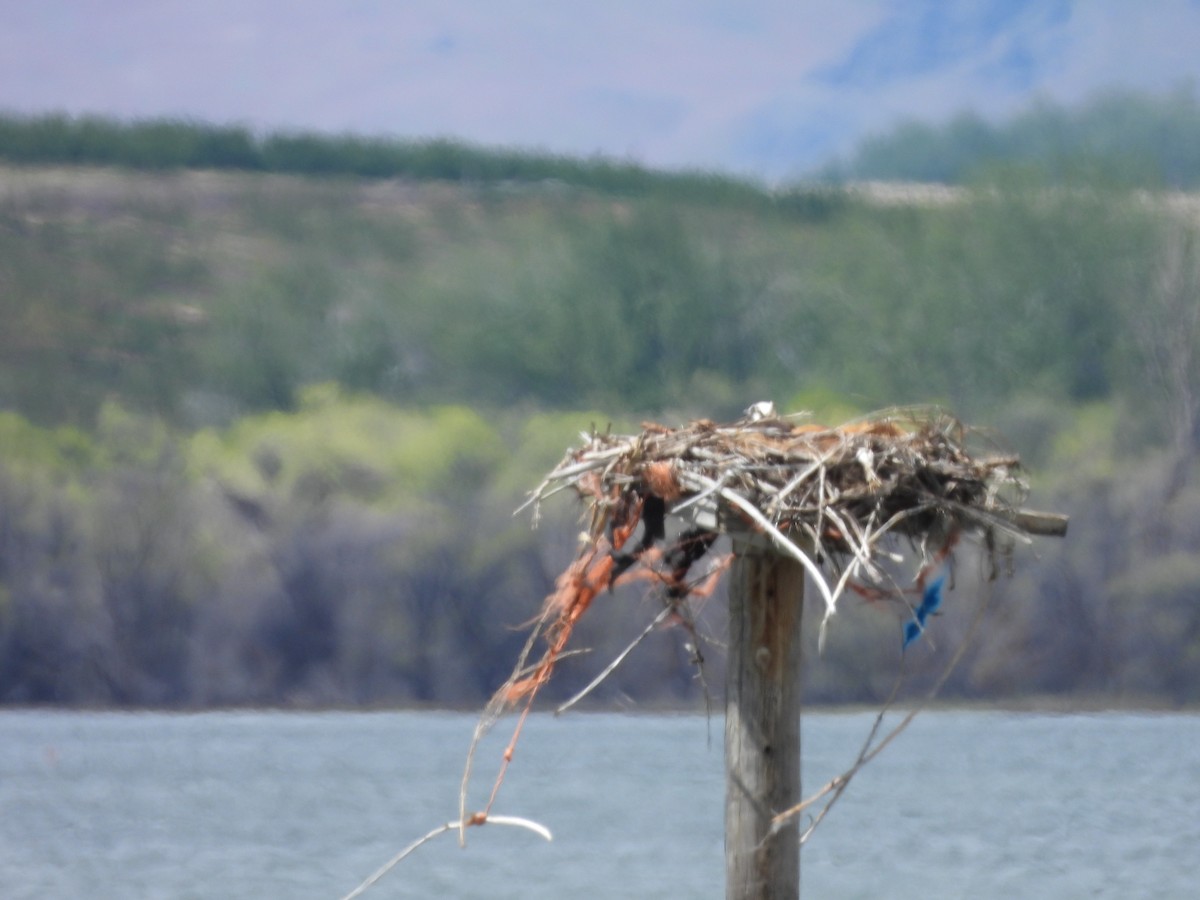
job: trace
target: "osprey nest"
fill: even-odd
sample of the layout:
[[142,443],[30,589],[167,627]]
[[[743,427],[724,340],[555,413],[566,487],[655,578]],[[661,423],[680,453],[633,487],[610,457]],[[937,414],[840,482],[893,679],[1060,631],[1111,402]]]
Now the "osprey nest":
[[[979,538],[995,575],[998,557],[1009,552],[1014,541],[1029,542],[1029,534],[1062,534],[1066,518],[1020,509],[1027,492],[1015,454],[972,452],[966,442],[975,434],[951,414],[935,409],[887,410],[832,428],[796,416],[778,416],[770,404],[757,404],[742,419],[725,425],[702,419],[675,429],[647,422],[635,436],[592,432],[547,475],[524,506],[536,509],[544,498],[571,488],[586,502],[588,526],[578,555],[563,573],[544,606],[534,634],[544,633],[549,644],[539,663],[528,668],[524,654],[514,675],[496,696],[501,705],[531,696],[546,682],[573,629],[597,595],[633,578],[662,585],[668,607],[676,610],[692,594],[710,589],[714,569],[691,581],[690,574],[723,532],[733,536],[735,549],[758,546],[796,558],[807,570],[826,605],[821,636],[847,588],[872,599],[902,599],[914,594],[904,644],[923,633],[926,617],[940,602],[941,578],[933,578],[964,535]],[[902,563],[911,564],[912,581],[897,572]],[[668,537],[668,521],[678,522],[675,535]]]
[[[733,553],[772,552],[794,557],[807,571],[825,603],[820,640],[846,589],[875,600],[896,600],[905,603],[904,647],[922,635],[928,617],[937,611],[951,555],[964,535],[978,539],[994,577],[1001,557],[1034,534],[1064,535],[1067,517],[1021,509],[1027,491],[1016,455],[968,449],[973,432],[951,415],[936,409],[889,409],[834,428],[814,423],[803,416],[778,416],[770,403],[753,405],[742,419],[725,425],[701,419],[675,429],[647,422],[636,436],[592,432],[547,475],[522,508],[533,507],[535,523],[541,501],[569,488],[585,501],[587,526],[578,552],[547,597],[509,679],[494,693],[475,730],[460,792],[460,830],[487,821],[532,703],[566,651],[575,627],[598,595],[636,579],[661,589],[664,606],[639,637],[560,711],[583,697],[606,677],[652,628],[669,620],[693,632],[694,664],[702,666],[689,599],[710,593],[733,554],[710,560],[699,574],[692,574],[724,533],[733,539]],[[477,745],[503,712],[516,704],[523,708],[484,810],[467,816],[467,792]],[[540,638],[546,642],[540,657],[529,661]]]

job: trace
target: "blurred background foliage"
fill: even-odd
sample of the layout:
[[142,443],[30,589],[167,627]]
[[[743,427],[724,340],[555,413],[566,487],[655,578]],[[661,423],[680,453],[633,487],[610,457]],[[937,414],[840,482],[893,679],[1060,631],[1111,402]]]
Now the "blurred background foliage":
[[[1039,105],[1003,124],[963,117],[941,127],[909,125],[870,141],[826,174],[829,184],[769,187],[709,173],[660,173],[613,161],[561,159],[434,142],[254,133],[196,123],[0,116],[0,458],[0,702],[145,705],[475,703],[505,678],[529,620],[574,550],[575,510],[568,501],[548,508],[538,531],[511,511],[583,431],[734,416],[760,398],[834,422],[891,404],[942,402],[1023,454],[1041,505],[1073,514],[1069,540],[1022,553],[1015,578],[984,587],[965,557],[945,617],[915,665],[915,688],[950,656],[983,592],[995,591],[985,637],[946,690],[961,698],[1050,695],[1179,704],[1200,700],[1200,492],[1195,477],[1200,409],[1200,201],[1165,189],[1195,186],[1200,115],[1191,91],[1160,97],[1109,94],[1075,110]],[[815,701],[874,701],[887,693],[899,653],[900,610],[852,602],[806,677]],[[694,703],[701,694],[683,634],[665,630],[630,658],[598,696],[603,702]],[[654,597],[620,592],[598,604],[580,636],[596,652],[564,666],[558,692],[580,685],[656,613]],[[940,185],[863,186],[881,178],[940,180]],[[707,681],[720,685],[720,651],[710,647]],[[711,606],[701,619],[719,637],[721,617]]]

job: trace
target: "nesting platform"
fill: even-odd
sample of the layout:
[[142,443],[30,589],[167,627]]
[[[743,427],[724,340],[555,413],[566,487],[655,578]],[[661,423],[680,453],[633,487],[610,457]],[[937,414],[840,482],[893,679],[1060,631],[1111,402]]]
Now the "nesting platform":
[[[961,536],[977,536],[995,568],[1014,543],[1028,541],[1031,534],[1065,534],[1067,517],[1023,509],[1027,491],[1017,455],[990,449],[978,434],[947,412],[931,408],[887,410],[831,428],[801,416],[778,416],[769,404],[757,404],[741,419],[724,425],[701,419],[675,429],[647,422],[638,434],[591,433],[552,470],[530,497],[532,506],[560,490],[571,488],[587,503],[588,531],[581,557],[595,558],[597,551],[616,556],[616,577],[639,562],[653,567],[676,594],[696,551],[674,546],[658,557],[648,551],[666,536],[664,517],[683,522],[685,539],[693,545],[721,532],[745,544],[771,547],[804,563],[824,599],[827,620],[851,577],[881,591],[897,588],[894,575],[876,563],[887,538],[907,538],[916,555],[918,572],[949,553]],[[640,521],[642,538],[630,549],[626,545]],[[821,567],[822,562],[834,562],[835,573]],[[663,556],[673,567],[662,571]]]

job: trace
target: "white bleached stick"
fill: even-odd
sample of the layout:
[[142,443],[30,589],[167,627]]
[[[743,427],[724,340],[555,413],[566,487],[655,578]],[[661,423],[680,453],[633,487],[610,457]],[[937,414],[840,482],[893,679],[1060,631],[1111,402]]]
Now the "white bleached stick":
[[701,487],[713,490],[726,500],[744,512],[770,536],[778,549],[800,562],[813,579],[826,604],[826,611],[822,622],[821,633],[823,637],[827,621],[836,613],[836,596],[831,592],[822,572],[813,560],[760,512],[754,505],[735,492],[704,476],[694,472],[681,473],[681,479],[694,480]]
[[[421,838],[411,843],[352,891],[344,896],[341,900],[353,900],[361,895],[404,859],[421,846],[439,836],[453,830],[464,828],[464,821],[453,821],[437,827]],[[535,821],[522,817],[498,815],[490,815],[479,821],[470,821],[465,824],[493,824],[520,827],[534,832],[548,841],[552,841],[552,834],[546,827]]]

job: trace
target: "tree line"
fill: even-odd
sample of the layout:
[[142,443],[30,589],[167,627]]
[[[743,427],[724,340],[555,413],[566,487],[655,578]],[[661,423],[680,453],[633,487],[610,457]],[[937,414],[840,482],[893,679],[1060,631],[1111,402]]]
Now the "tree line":
[[1077,180],[1082,169],[1092,178],[1151,188],[1195,189],[1200,183],[1200,104],[1193,84],[1186,84],[1160,96],[1125,90],[1103,91],[1081,105],[1070,107],[1042,100],[1004,121],[990,121],[971,111],[963,111],[941,124],[910,120],[862,142],[847,158],[827,164],[820,173],[825,180],[874,179],[966,184],[996,168],[1033,167],[1066,184]]
[[[245,417],[229,427],[186,434],[153,417],[108,405],[93,435],[35,426],[10,413],[0,415],[5,457],[0,463],[0,704],[122,707],[479,705],[509,676],[529,623],[575,550],[578,508],[565,497],[544,507],[539,528],[512,512],[589,416],[514,413],[498,421],[459,406],[405,411],[381,400],[327,386],[309,389],[297,411]],[[975,642],[942,691],[945,699],[1082,698],[1091,702],[1174,705],[1200,701],[1200,617],[1196,610],[1200,488],[1193,482],[1169,496],[1166,457],[1118,462],[1103,445],[1121,438],[1116,418],[1084,416],[1070,433],[1093,444],[1087,465],[1070,456],[1051,470],[1073,469],[1037,495],[1040,504],[1072,514],[1069,540],[1018,549],[1012,571],[990,575],[969,548],[960,553],[943,606],[922,642],[902,650],[903,607],[845,596],[822,652],[815,646],[820,604],[811,604],[804,679],[812,703],[881,702],[902,668],[908,673],[901,697],[919,697],[940,675],[970,632]],[[595,694],[594,702],[701,708],[721,693],[725,623],[716,601],[697,606],[700,643],[684,628],[657,628]],[[645,585],[602,595],[579,626],[574,644],[591,652],[564,661],[545,697],[563,699],[583,686],[654,618],[665,599]]]
[[[518,149],[489,148],[451,139],[420,139],[297,131],[262,132],[241,124],[215,124],[179,118],[152,118],[129,121],[98,115],[0,113],[0,159],[23,165],[97,165],[149,170],[191,168],[329,176],[439,180],[477,184],[549,183],[626,196],[660,195],[672,199],[821,212],[829,197],[797,183],[773,189],[755,181],[714,171],[659,171],[628,161],[603,157],[585,159]],[[1188,189],[1200,184],[1200,109],[1194,85],[1183,84],[1166,93],[1105,90],[1072,107],[1042,99],[1004,120],[992,121],[966,110],[939,124],[908,120],[866,139],[845,157],[828,161],[812,172],[813,180],[836,183],[865,179],[967,184],[996,168],[1028,165],[1065,184],[1077,179],[1080,171],[1130,186]]]
[[183,119],[162,118],[127,121],[100,115],[73,116],[62,114],[21,115],[0,113],[0,159],[20,165],[119,166],[139,170],[204,169],[279,173],[326,177],[399,178],[485,184],[515,183],[561,185],[620,195],[662,194],[673,198],[761,206],[804,207],[810,202],[820,207],[820,195],[797,190],[775,199],[758,183],[712,171],[657,171],[632,162],[603,157],[584,159],[562,155],[484,147],[453,139],[410,139],[301,131],[260,132],[244,125],[218,125]]

